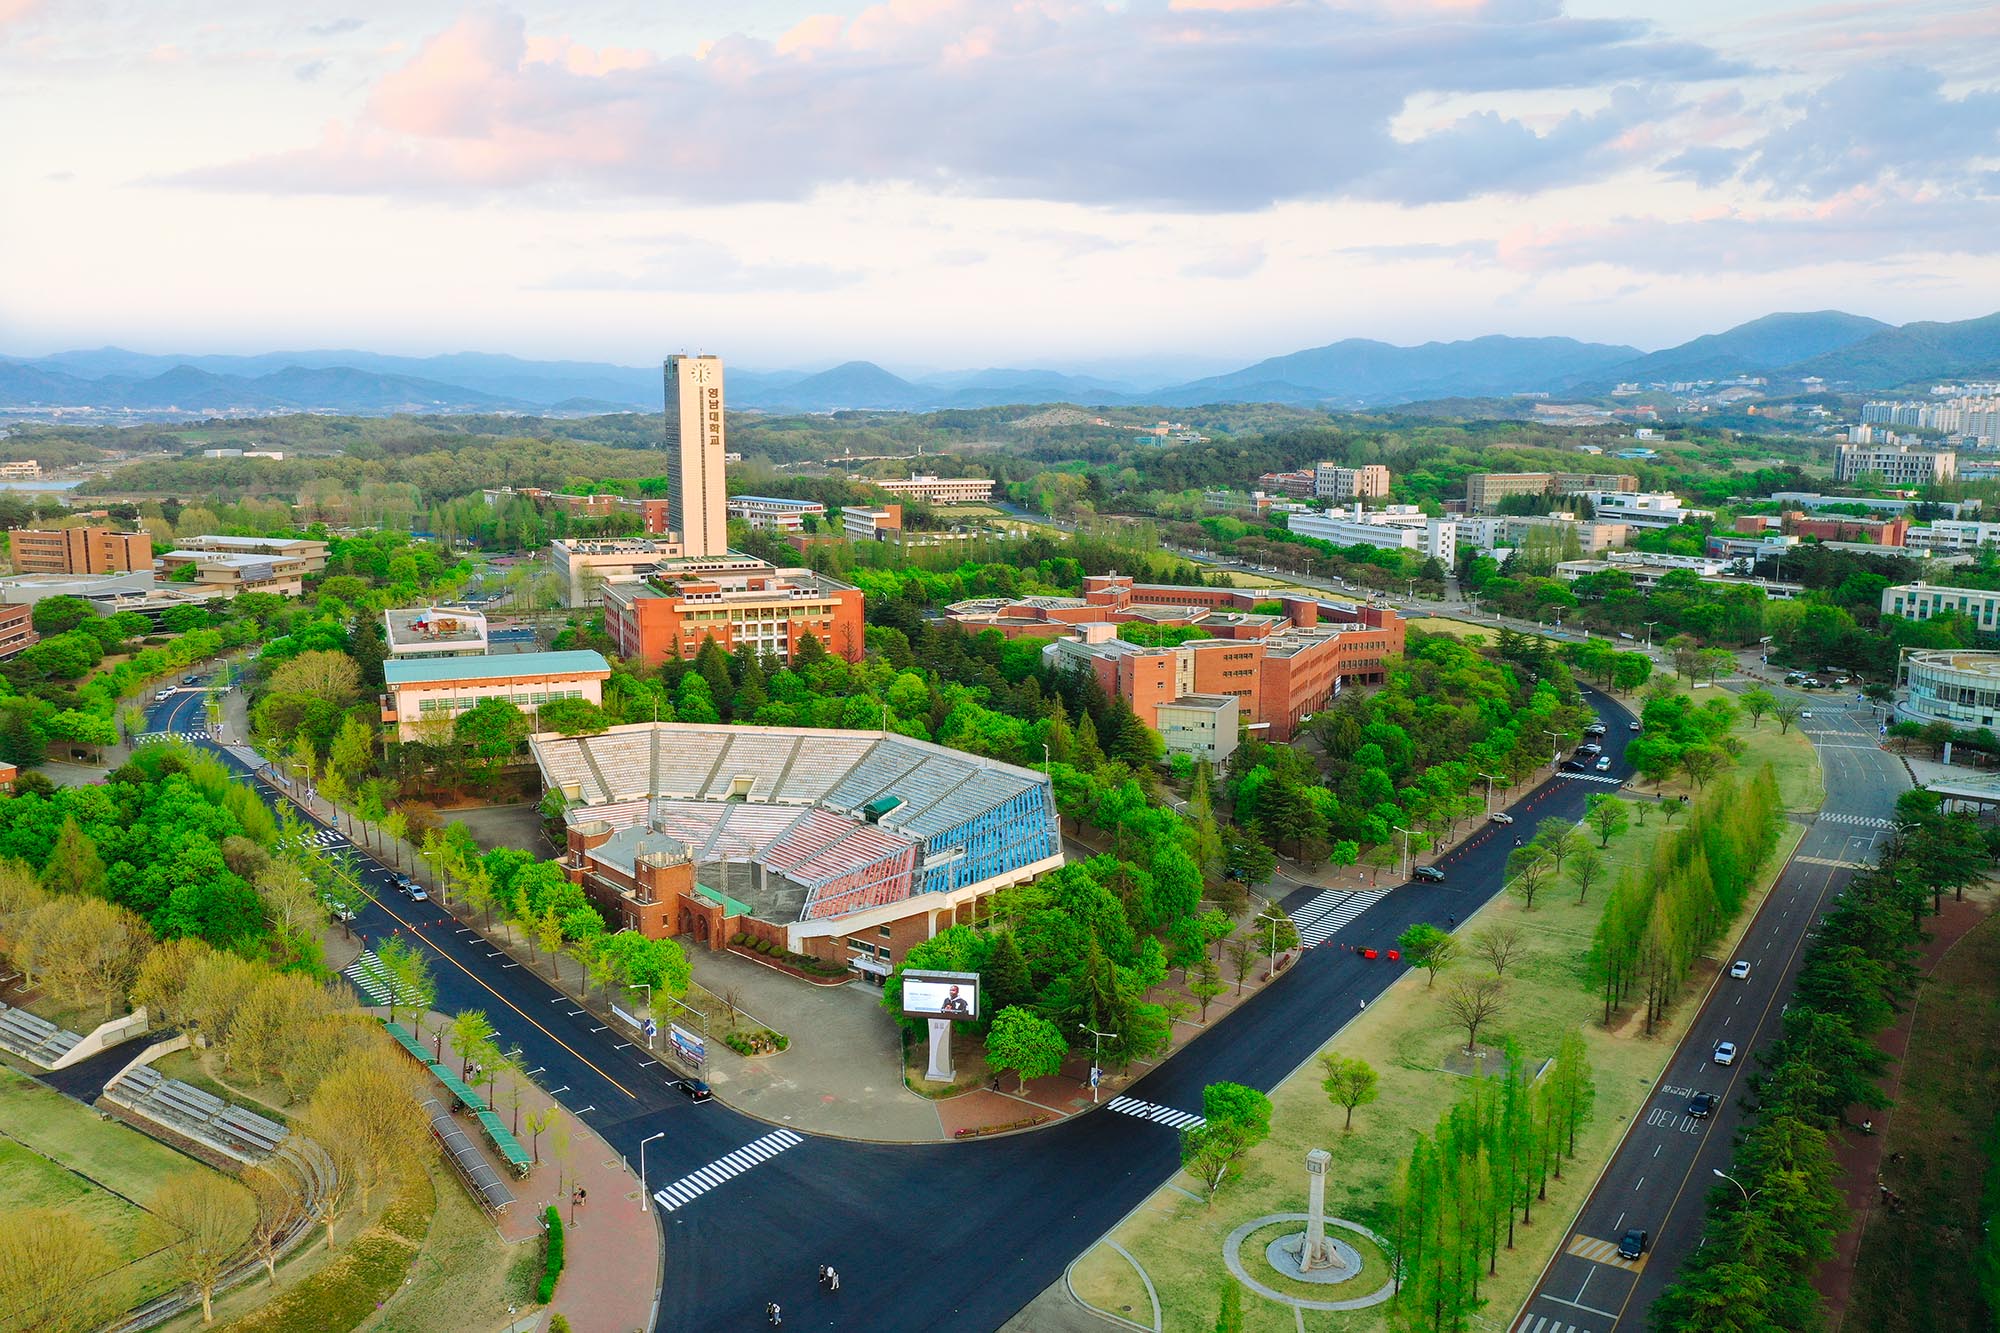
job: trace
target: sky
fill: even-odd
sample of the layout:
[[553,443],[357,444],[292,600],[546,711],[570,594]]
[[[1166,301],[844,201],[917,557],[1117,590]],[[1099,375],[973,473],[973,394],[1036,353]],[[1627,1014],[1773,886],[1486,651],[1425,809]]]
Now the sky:
[[1839,308],[1891,321],[1968,318],[2000,310],[2000,6],[1978,0],[907,0],[847,5],[790,1],[266,0],[256,6],[171,0],[0,0],[0,353],[25,356],[99,344],[180,353],[343,347],[416,355],[466,350],[646,364],[673,350],[710,350],[745,368],[815,368],[858,357],[908,371],[983,366],[1222,368],[1351,336],[1409,344],[1505,332],[1662,347],[1772,311]]

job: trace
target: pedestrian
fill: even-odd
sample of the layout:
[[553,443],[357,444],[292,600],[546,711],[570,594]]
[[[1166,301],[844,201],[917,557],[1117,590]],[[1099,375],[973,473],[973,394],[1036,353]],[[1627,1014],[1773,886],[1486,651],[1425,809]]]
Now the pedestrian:
[[836,1269],[828,1268],[829,1291],[837,1293],[840,1289],[840,1277]]
[[823,1286],[826,1284],[830,1270],[828,1266],[824,1264],[819,1264],[817,1271],[817,1276],[816,1280],[818,1284]]
[[776,1302],[767,1303],[766,1310],[768,1324],[773,1327],[778,1327],[782,1325],[781,1308]]

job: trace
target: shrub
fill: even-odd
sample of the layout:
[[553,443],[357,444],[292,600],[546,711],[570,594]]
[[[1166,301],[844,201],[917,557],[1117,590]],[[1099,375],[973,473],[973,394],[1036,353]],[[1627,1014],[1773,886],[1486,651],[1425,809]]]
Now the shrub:
[[545,1249],[544,1270],[537,1288],[537,1301],[545,1305],[551,1301],[564,1264],[564,1228],[558,1209],[553,1204],[545,1209]]
[[559,1313],[551,1317],[548,1333],[571,1333],[571,1327],[566,1315]]

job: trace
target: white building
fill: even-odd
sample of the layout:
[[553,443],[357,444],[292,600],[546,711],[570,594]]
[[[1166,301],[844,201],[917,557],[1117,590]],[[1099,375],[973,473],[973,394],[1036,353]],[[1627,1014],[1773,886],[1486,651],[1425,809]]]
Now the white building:
[[1899,719],[1924,724],[1943,722],[1962,728],[1991,728],[2000,722],[2000,653],[1950,650],[1932,650],[1906,653],[1899,671],[1904,692],[1898,699],[1895,710]]
[[1455,564],[1457,551],[1457,521],[1430,517],[1414,506],[1393,506],[1378,510],[1364,510],[1357,504],[1350,510],[1329,511],[1325,513],[1295,513],[1288,516],[1289,531],[1340,546],[1365,545],[1388,549],[1408,549],[1439,560],[1449,568]]
[[609,663],[596,651],[575,650],[490,656],[452,657],[386,661],[383,666],[387,691],[383,699],[382,722],[397,726],[399,740],[421,739],[425,724],[451,723],[486,698],[505,698],[532,715],[542,705],[559,699],[581,699],[601,705],[603,683],[610,675]]
[[1370,464],[1359,467],[1347,467],[1321,461],[1315,466],[1313,480],[1313,497],[1319,499],[1384,499],[1390,494],[1391,474],[1385,465]]
[[1942,614],[1955,613],[1967,616],[1981,632],[1988,634],[2000,633],[2000,591],[1947,587],[1918,582],[1886,588],[1881,597],[1881,613],[1913,620],[1926,620]]
[[1602,559],[1563,561],[1555,566],[1555,577],[1570,581],[1589,575],[1618,572],[1628,575],[1637,589],[1652,589],[1666,576],[1679,572],[1691,573],[1703,584],[1720,587],[1744,587],[1756,589],[1772,600],[1792,600],[1804,591],[1803,585],[1742,575],[1732,572],[1741,567],[1737,562],[1711,556],[1690,556],[1648,552],[1609,552]]
[[2000,522],[1937,520],[1928,525],[1909,528],[1905,536],[1905,549],[1944,554],[1972,553],[1983,547],[2000,545]]
[[1186,694],[1156,706],[1157,727],[1169,755],[1185,753],[1198,760],[1206,760],[1220,768],[1238,746],[1240,705],[1233,695]]
[[701,557],[722,555],[727,552],[723,367],[719,357],[675,355],[664,362],[665,406],[665,443],[668,453],[670,527],[679,533],[685,555]]
[[1915,448],[1905,444],[1885,448],[1867,444],[1841,444],[1836,446],[1835,480],[1841,482],[1851,482],[1863,476],[1878,476],[1888,485],[1895,487],[1918,487],[1952,480],[1956,474],[1956,454],[1952,451]]
[[1683,521],[1708,516],[1708,511],[1686,509],[1677,495],[1665,492],[1628,492],[1595,490],[1582,493],[1591,503],[1599,522],[1624,524],[1637,527],[1662,528],[1679,526]]
[[681,543],[652,539],[629,538],[625,539],[558,539],[551,542],[552,564],[565,583],[565,605],[572,607],[601,604],[603,583],[609,579],[651,570],[662,562],[682,558],[683,552]]
[[818,502],[775,497],[741,495],[728,498],[727,509],[729,516],[746,520],[753,529],[771,529],[794,533],[805,531],[807,516],[821,523],[826,519],[826,507]]
[[908,479],[873,481],[869,483],[895,494],[916,498],[939,505],[990,502],[995,484],[994,479],[973,477],[949,478],[912,473]]
[[890,540],[902,532],[902,506],[898,504],[884,504],[877,506],[862,506],[848,505],[842,507],[842,524],[845,537],[851,540]]

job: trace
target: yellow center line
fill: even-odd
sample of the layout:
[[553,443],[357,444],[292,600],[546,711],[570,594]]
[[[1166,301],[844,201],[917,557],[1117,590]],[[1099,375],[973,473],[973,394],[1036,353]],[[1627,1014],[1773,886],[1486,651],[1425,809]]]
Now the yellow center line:
[[[420,928],[403,918],[382,898],[368,894],[378,907],[410,932],[413,937],[458,969],[469,979],[490,994],[503,1005],[595,1072],[629,1098],[639,1100],[636,1094],[514,1004],[421,932]],[[311,811],[301,806],[286,793],[273,786],[273,791],[278,791],[313,823],[330,828]]]

